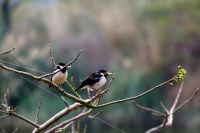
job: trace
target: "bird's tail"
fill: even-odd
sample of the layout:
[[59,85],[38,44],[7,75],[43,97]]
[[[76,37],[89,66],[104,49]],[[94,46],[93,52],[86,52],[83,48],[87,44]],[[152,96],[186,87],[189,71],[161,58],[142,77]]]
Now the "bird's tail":
[[74,90],[77,91],[81,89],[80,85],[77,89]]
[[82,87],[83,89],[83,84],[82,84],[76,89],[74,90],[77,91],[81,89]]

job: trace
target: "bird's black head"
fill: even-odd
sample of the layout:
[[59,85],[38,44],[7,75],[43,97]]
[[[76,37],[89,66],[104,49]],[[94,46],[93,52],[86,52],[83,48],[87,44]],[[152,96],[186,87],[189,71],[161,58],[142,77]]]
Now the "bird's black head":
[[67,64],[63,63],[59,63],[60,66],[65,66]]
[[60,69],[65,66],[65,63],[58,63],[60,64],[56,65],[56,69]]
[[97,72],[101,73],[107,78],[108,75],[113,74],[109,72],[104,69],[101,69]]
[[65,73],[68,67],[69,68],[72,66],[68,66],[63,69],[61,68],[63,68],[66,64],[64,63],[58,63],[60,64],[56,65],[56,69],[61,69],[62,72]]

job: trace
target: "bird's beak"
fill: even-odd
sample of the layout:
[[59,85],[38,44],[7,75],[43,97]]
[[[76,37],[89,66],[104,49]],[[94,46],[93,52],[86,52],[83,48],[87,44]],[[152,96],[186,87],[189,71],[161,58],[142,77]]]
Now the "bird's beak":
[[67,66],[67,68],[71,68],[73,66]]
[[111,72],[107,72],[108,76],[109,75],[113,74]]

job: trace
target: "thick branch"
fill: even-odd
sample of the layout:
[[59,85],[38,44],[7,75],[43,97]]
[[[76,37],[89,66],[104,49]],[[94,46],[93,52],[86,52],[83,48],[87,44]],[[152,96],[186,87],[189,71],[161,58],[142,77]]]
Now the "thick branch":
[[60,119],[67,114],[81,106],[83,106],[79,103],[75,103],[73,104],[68,107],[67,107],[56,114],[48,120],[43,124],[40,126],[39,127],[39,128],[33,131],[33,133],[37,133],[45,130]]
[[33,75],[30,73],[22,71],[19,71],[15,69],[8,67],[2,64],[0,64],[0,68],[1,68],[8,71],[24,76],[31,78],[38,81],[41,81],[51,86],[59,92],[64,96],[65,96],[73,100],[82,104],[86,106],[89,104],[85,103],[85,101],[78,98],[70,94],[65,92],[63,89],[58,86],[59,85],[54,84],[48,80],[49,79],[43,78],[41,79],[40,77]]
[[65,126],[71,122],[81,118],[82,117],[88,115],[92,110],[93,109],[89,109],[88,111],[81,113],[78,115],[68,120],[63,122],[56,126],[47,131],[46,133],[51,133],[56,131],[56,130]]

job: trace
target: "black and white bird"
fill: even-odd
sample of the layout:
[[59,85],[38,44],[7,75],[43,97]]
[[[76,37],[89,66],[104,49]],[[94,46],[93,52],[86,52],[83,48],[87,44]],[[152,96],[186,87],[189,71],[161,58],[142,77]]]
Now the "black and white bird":
[[85,88],[87,88],[92,91],[96,91],[100,88],[105,84],[107,80],[107,76],[111,74],[112,74],[112,73],[105,71],[107,70],[102,69],[98,71],[93,73],[87,77],[82,81],[81,82],[80,86],[75,90],[75,91]]
[[51,77],[51,81],[55,84],[61,85],[62,84],[66,81],[68,75],[67,68],[70,68],[72,66],[68,66],[63,69],[62,68],[67,64],[63,63],[58,63],[60,64],[56,65],[56,67],[54,71],[55,72],[57,72]]

